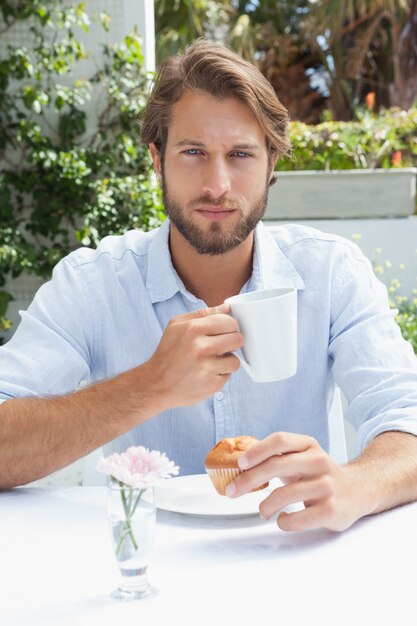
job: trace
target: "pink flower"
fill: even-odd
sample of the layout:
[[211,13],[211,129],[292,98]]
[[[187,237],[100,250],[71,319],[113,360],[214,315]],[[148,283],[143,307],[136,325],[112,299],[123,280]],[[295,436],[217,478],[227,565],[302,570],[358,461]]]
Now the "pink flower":
[[154,450],[150,451],[146,448],[142,446],[131,447],[121,454],[115,453],[105,458],[102,457],[95,468],[102,473],[110,477],[110,480],[121,483],[128,487],[143,489],[154,485],[157,480],[171,477],[179,473],[179,467],[169,460],[165,453]]

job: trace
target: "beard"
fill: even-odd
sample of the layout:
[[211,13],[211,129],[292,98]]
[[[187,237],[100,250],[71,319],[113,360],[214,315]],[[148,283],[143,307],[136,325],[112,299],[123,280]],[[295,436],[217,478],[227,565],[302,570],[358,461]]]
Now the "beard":
[[[188,243],[201,255],[220,255],[232,250],[242,243],[250,234],[264,215],[267,202],[269,185],[267,183],[261,195],[250,208],[248,215],[244,216],[240,202],[223,199],[214,199],[210,196],[206,195],[188,203],[184,206],[177,202],[174,196],[168,191],[164,174],[161,171],[161,182],[164,206],[167,214],[173,224]],[[188,219],[186,215],[191,215],[194,208],[213,205],[228,210],[232,209],[237,210],[240,215],[240,219],[230,231],[223,230],[220,222],[211,222],[208,232],[203,230]]]

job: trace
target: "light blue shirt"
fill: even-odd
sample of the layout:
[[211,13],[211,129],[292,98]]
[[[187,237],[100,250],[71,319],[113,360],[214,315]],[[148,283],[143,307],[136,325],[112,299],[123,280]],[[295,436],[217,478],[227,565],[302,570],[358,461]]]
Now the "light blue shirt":
[[[347,240],[299,225],[264,226],[260,224],[256,227],[253,272],[243,291],[280,286],[295,286],[298,291],[298,369],[295,377],[275,383],[254,383],[241,367],[220,390],[197,405],[169,410],[152,418],[106,446],[106,452],[122,450],[131,445],[141,445],[163,451],[180,466],[182,474],[201,473],[206,452],[221,438],[245,434],[262,438],[277,430],[310,434],[327,450],[329,441],[327,416],[336,380],[349,404],[346,416],[358,432],[358,452],[382,431],[397,430],[417,434],[417,374],[416,359],[410,344],[403,340],[387,301],[386,289],[375,277],[369,262],[356,245]],[[154,353],[163,331],[173,316],[205,307],[205,303],[188,292],[172,265],[168,244],[169,224],[167,220],[161,228],[147,233],[131,231],[122,236],[104,238],[96,250],[80,249],[71,254],[56,266],[51,280],[40,288],[11,340],[0,351],[0,399],[66,394],[81,386],[107,379],[144,362]]]

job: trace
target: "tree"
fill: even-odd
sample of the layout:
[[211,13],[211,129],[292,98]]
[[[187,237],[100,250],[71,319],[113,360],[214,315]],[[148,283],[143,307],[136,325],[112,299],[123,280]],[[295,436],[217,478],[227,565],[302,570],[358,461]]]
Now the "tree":
[[376,92],[376,108],[396,106],[408,110],[417,96],[417,0],[263,0],[259,2],[240,0],[229,3],[222,0],[156,0],[157,16],[157,36],[159,59],[179,50],[199,36],[223,40],[244,57],[256,64],[269,80],[294,119],[317,123],[324,108],[328,107],[335,119],[348,120],[354,116],[355,107],[364,102],[367,92]]
[[234,23],[230,23],[230,29],[225,41],[245,58],[257,64],[260,70],[272,84],[278,96],[289,112],[291,118],[302,120],[308,123],[317,123],[326,101],[324,95],[311,82],[311,74],[320,68],[320,58],[312,42],[308,30],[310,6],[307,0],[263,0],[263,2],[255,3],[244,1],[238,2],[234,16]]
[[180,51],[198,38],[203,36],[211,40],[215,40],[223,36],[223,28],[228,22],[233,10],[228,0],[155,0],[156,55],[158,64],[168,56]]
[[313,12],[316,36],[321,37],[321,57],[329,77],[330,107],[336,119],[350,119],[355,105],[363,101],[367,93],[371,91],[376,93],[376,105],[385,107],[398,106],[406,111],[410,108],[417,97],[417,0],[347,0],[343,3],[336,0],[321,0]]
[[212,40],[222,40],[245,58],[256,64],[272,84],[292,117],[311,122],[318,121],[320,112],[324,106],[325,100],[311,84],[306,69],[315,63],[309,60],[311,53],[304,37],[299,34],[302,21],[308,2],[304,0],[264,0],[258,3],[241,1],[231,3],[227,0],[177,0],[173,3],[166,0],[156,0],[155,5],[156,11],[157,57],[158,63],[168,55],[184,49],[187,44],[202,36]]

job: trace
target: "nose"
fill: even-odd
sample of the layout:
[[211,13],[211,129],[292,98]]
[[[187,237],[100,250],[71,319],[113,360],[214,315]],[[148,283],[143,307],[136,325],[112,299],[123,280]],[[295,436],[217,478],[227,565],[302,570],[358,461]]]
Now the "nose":
[[203,187],[203,192],[215,198],[219,198],[223,196],[231,190],[231,186],[230,173],[228,169],[226,161],[221,157],[214,157],[207,163]]

